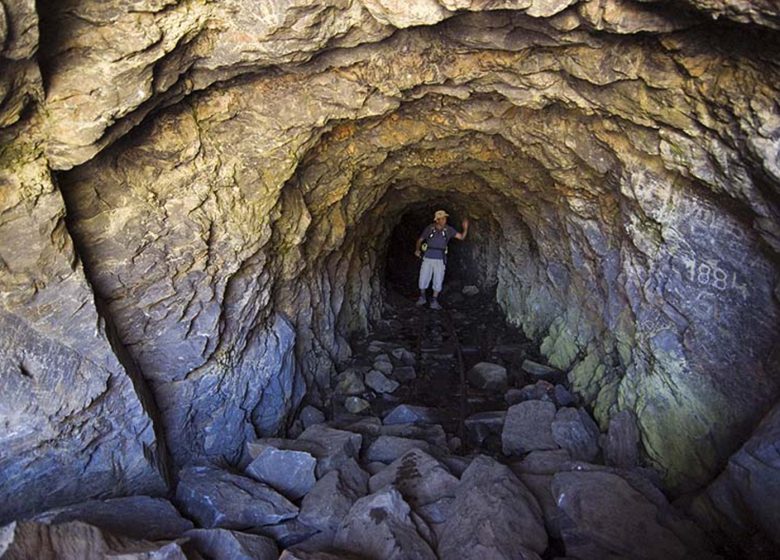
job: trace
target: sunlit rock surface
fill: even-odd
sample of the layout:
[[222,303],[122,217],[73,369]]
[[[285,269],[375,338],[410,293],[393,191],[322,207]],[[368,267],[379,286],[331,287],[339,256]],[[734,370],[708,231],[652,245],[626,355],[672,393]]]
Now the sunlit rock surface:
[[326,398],[350,332],[366,330],[379,313],[388,243],[394,226],[409,212],[422,216],[435,204],[472,220],[472,234],[462,253],[481,288],[494,288],[509,318],[540,342],[548,363],[564,372],[605,430],[611,416],[629,409],[636,418],[645,459],[663,473],[668,488],[677,492],[698,489],[716,476],[778,397],[778,192],[780,184],[779,8],[771,1],[686,1],[687,10],[652,2],[424,0],[241,3],[160,0],[39,2],[0,1],[0,284],[2,307],[0,422],[1,519],[90,497],[164,491],[166,451],[178,467],[200,461],[237,461],[246,439],[283,434],[305,391],[314,403]]

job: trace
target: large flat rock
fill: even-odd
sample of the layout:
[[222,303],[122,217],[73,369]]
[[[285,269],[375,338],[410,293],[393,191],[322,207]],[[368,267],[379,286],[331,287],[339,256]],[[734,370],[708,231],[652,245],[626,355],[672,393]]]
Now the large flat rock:
[[211,467],[187,467],[180,472],[175,501],[185,514],[196,520],[199,526],[205,528],[245,529],[272,525],[298,515],[298,508],[270,487],[249,478]]

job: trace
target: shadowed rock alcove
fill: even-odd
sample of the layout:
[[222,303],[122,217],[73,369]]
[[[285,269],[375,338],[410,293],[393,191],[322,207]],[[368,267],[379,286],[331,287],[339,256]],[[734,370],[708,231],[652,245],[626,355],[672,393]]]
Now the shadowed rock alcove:
[[248,445],[261,438],[290,436],[300,429],[305,406],[336,414],[339,379],[357,358],[355,341],[372,334],[399,308],[395,296],[416,297],[414,240],[439,207],[449,211],[451,226],[470,219],[468,240],[451,244],[444,301],[468,284],[493,297],[499,315],[528,338],[606,438],[614,418],[635,417],[641,468],[714,539],[748,542],[738,554],[756,554],[763,542],[779,544],[777,431],[780,382],[779,219],[780,157],[778,9],[769,2],[686,2],[684,10],[661,2],[358,1],[244,3],[240,2],[3,2],[0,23],[0,185],[1,368],[0,519],[4,523],[93,498],[170,495],[186,470],[196,465],[244,469]]

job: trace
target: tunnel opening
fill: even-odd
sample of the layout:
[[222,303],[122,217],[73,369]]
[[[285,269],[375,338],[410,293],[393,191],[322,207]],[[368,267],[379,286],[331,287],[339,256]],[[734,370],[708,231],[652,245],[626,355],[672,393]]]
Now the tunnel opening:
[[443,294],[458,292],[464,287],[470,285],[489,291],[495,289],[495,284],[490,285],[488,269],[496,269],[496,262],[488,262],[489,257],[485,254],[485,247],[491,240],[486,239],[486,233],[480,229],[487,226],[488,221],[468,217],[469,212],[468,207],[462,207],[445,198],[442,198],[412,205],[403,212],[390,235],[384,261],[385,281],[389,287],[403,293],[415,295],[417,291],[417,279],[421,259],[414,255],[415,243],[426,227],[432,224],[435,211],[444,210],[449,213],[447,225],[453,227],[459,232],[463,231],[462,220],[469,219],[472,225],[469,231],[467,242],[451,241],[448,245],[446,271],[443,287]]

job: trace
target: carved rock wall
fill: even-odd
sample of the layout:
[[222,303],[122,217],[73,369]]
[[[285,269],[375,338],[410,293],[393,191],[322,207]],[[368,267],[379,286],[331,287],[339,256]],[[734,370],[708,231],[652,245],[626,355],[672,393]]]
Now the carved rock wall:
[[[447,200],[455,214],[473,218],[471,257],[510,318],[539,340],[550,363],[564,370],[603,424],[621,409],[636,412],[646,455],[676,492],[694,489],[714,477],[778,396],[778,361],[773,352],[779,330],[777,193],[780,182],[778,11],[770,2],[691,2],[689,12],[668,11],[664,4],[620,2],[351,1],[262,3],[142,0],[121,4],[71,0],[39,3],[41,39],[32,2],[4,2],[0,146],[3,322],[3,382],[13,389],[0,395],[5,431],[0,471],[17,476],[12,494],[38,496],[31,507],[96,495],[130,493],[161,484],[166,443],[174,462],[235,461],[245,437],[282,433],[306,390],[311,400],[326,399],[335,365],[348,355],[347,335],[378,318],[388,246],[393,228],[406,213]],[[56,496],[34,490],[64,478],[40,456],[72,463],[71,485]],[[9,517],[26,508],[11,501]]]

